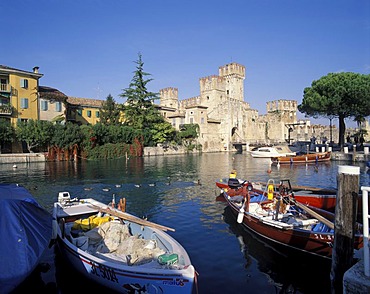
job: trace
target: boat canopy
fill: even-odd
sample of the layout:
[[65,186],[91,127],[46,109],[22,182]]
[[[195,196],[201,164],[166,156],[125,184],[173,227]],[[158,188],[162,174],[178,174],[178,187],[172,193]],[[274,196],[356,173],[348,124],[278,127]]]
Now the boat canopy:
[[45,209],[41,207],[27,189],[16,184],[0,184],[0,214],[1,216],[0,229],[1,236],[0,241],[1,254],[0,273],[0,289],[6,293],[15,289],[36,267],[43,253],[49,244],[52,236],[52,216]]

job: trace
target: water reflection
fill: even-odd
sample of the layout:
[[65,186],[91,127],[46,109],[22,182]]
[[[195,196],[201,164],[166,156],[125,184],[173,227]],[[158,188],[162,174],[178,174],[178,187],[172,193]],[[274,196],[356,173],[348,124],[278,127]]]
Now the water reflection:
[[[326,188],[335,188],[338,165],[352,165],[352,162],[331,162],[327,164],[320,164],[316,171],[312,165],[298,165],[276,168],[270,165],[270,160],[252,158],[249,154],[215,153],[197,155],[165,156],[96,161],[17,164],[17,169],[13,169],[11,165],[0,165],[0,182],[17,183],[27,187],[42,206],[51,211],[54,203],[57,199],[58,191],[69,191],[72,197],[84,198],[92,197],[109,204],[114,193],[116,202],[121,198],[125,198],[128,211],[135,215],[166,226],[173,227],[176,231],[171,233],[186,249],[199,274],[199,293],[325,293],[329,279],[326,267],[319,261],[313,264],[302,258],[291,258],[284,252],[276,251],[276,248],[262,242],[236,224],[234,219],[229,219],[225,210],[225,203],[216,202],[215,198],[220,191],[215,184],[216,180],[227,177],[232,169],[236,169],[239,177],[255,181],[267,182],[270,177],[276,181],[283,179],[290,179],[292,185],[305,185]],[[60,293],[70,293],[71,285],[80,281],[81,276],[74,276],[71,283],[71,271],[67,268],[61,266],[58,270],[59,285]],[[353,163],[360,167],[360,185],[369,185],[369,174],[364,163]],[[95,287],[90,287],[88,293],[94,293]],[[89,282],[82,279],[81,287]],[[201,185],[196,185],[200,178]]]
[[260,271],[265,273],[270,276],[271,281],[276,289],[276,293],[330,293],[330,273],[331,261],[326,259],[308,256],[304,254],[294,254],[290,251],[279,251],[274,245],[270,245],[266,243],[253,233],[249,231],[236,222],[236,218],[232,213],[230,208],[226,207],[223,214],[225,222],[229,225],[229,229],[236,237],[240,245],[241,251],[245,259],[245,268],[247,269],[252,266],[255,261]]

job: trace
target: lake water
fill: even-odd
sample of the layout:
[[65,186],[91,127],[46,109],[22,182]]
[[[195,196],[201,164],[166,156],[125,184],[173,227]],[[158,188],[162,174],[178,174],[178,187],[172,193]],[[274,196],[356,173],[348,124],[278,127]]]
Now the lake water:
[[[141,217],[147,217],[150,221],[174,228],[177,231],[169,233],[186,248],[198,273],[198,293],[330,293],[330,262],[320,259],[292,256],[288,253],[279,251],[273,246],[266,244],[237,224],[223,202],[215,201],[220,192],[215,184],[216,180],[227,177],[232,169],[236,169],[240,178],[265,182],[271,178],[277,182],[281,179],[289,179],[293,185],[305,185],[326,188],[336,188],[338,165],[352,165],[352,162],[332,162],[320,164],[316,167],[312,165],[270,167],[269,160],[251,157],[246,153],[239,154],[229,153],[206,153],[198,155],[135,158],[101,161],[70,162],[21,164],[15,169],[10,165],[0,165],[0,181],[4,183],[18,183],[28,188],[40,204],[51,212],[59,191],[69,191],[72,197],[84,198],[92,197],[109,204],[114,193],[116,202],[121,198],[126,198],[128,212]],[[16,293],[89,293],[108,293],[107,289],[103,289],[76,273],[55,254],[52,247],[48,260],[55,260],[56,266],[47,272],[32,278]],[[365,163],[354,163],[360,167],[360,185],[370,186],[370,176],[366,169]]]

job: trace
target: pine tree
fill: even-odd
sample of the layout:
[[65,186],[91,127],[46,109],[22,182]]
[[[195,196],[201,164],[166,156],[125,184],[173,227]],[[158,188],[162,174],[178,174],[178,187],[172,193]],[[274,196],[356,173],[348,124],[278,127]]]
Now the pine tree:
[[150,75],[143,70],[144,63],[143,63],[141,54],[139,53],[138,61],[135,61],[136,65],[136,70],[129,86],[129,88],[124,89],[122,94],[120,95],[122,98],[126,98],[126,102],[123,106],[124,114],[124,124],[139,129],[152,128],[154,123],[162,122],[163,118],[155,107],[153,102],[158,99],[158,94],[147,90],[147,85],[152,79],[146,77]]
[[106,100],[103,104],[100,113],[100,122],[105,125],[116,125],[120,123],[120,111],[117,104],[111,94],[109,94],[106,99]]

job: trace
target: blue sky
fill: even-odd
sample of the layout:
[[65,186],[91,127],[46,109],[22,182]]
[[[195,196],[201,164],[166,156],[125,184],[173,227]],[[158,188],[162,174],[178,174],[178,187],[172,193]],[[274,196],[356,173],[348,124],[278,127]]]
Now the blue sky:
[[39,66],[43,75],[39,84],[56,88],[70,96],[100,99],[105,100],[109,93],[119,102],[124,102],[119,96],[131,81],[139,51],[143,55],[144,69],[154,79],[148,85],[149,90],[155,92],[167,87],[176,87],[179,91],[179,100],[199,95],[199,78],[218,74],[218,67],[234,61],[246,66],[245,100],[261,114],[266,114],[266,102],[279,99],[293,99],[301,103],[304,88],[310,86],[312,82],[331,72],[349,71],[364,74],[370,74],[370,0],[347,1],[305,0],[232,0],[226,1],[212,0],[171,0],[1,0],[0,5],[2,30],[1,35],[0,64],[31,71],[34,66]]

